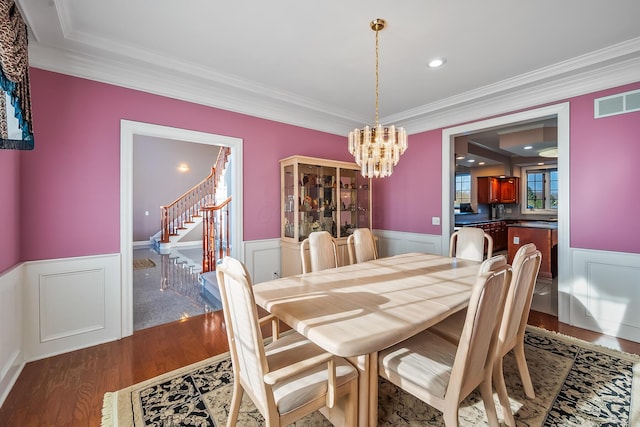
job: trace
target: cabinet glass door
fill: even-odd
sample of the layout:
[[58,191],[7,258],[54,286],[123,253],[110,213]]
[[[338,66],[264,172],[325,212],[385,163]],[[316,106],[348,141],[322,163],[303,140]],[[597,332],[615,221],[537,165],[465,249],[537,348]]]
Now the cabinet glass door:
[[285,166],[284,165],[283,172],[283,235],[286,237],[295,238],[295,231],[296,223],[295,219],[298,203],[295,190],[294,164]]
[[337,231],[335,214],[336,208],[336,198],[335,194],[337,185],[337,169],[334,167],[329,167],[305,164],[299,164],[300,206],[299,233],[299,240],[302,241],[313,231],[329,231],[335,238]]

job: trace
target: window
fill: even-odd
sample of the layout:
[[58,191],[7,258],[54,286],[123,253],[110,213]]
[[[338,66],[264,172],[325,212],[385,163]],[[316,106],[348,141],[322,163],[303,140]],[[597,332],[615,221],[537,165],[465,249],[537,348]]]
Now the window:
[[556,165],[548,167],[531,167],[522,169],[524,178],[523,183],[523,189],[526,195],[526,204],[523,203],[522,213],[540,213],[545,211],[552,212],[557,212],[558,204],[558,171]]
[[467,174],[455,174],[455,206],[458,206],[462,203],[471,203],[471,176],[468,172]]

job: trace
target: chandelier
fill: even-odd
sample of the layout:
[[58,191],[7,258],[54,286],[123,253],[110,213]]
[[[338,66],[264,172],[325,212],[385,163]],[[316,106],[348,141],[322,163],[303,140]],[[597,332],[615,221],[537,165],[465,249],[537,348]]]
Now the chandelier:
[[354,157],[356,162],[361,169],[362,176],[369,178],[391,176],[394,167],[398,162],[400,155],[404,153],[407,147],[407,134],[403,127],[387,126],[379,125],[379,43],[378,32],[382,30],[386,23],[383,19],[375,19],[370,24],[371,29],[376,32],[376,48],[375,75],[376,79],[375,96],[375,123],[373,127],[366,126],[362,129],[357,128],[349,133],[349,151]]

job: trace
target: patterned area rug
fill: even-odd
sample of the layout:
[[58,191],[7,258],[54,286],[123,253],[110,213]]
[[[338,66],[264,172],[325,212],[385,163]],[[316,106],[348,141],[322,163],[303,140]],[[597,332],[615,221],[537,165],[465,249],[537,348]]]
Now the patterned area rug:
[[144,258],[140,259],[134,259],[133,262],[133,269],[136,270],[149,268],[153,268],[156,265],[154,261],[148,258]]
[[[526,335],[526,355],[537,398],[532,400],[525,397],[513,357],[510,353],[505,359],[505,375],[517,426],[640,426],[640,372],[640,357],[607,349],[538,328],[528,327]],[[225,426],[231,396],[233,378],[229,356],[225,353],[116,392],[105,394],[102,427],[131,426]],[[379,381],[379,426],[444,426],[441,413],[384,380]],[[479,393],[475,392],[460,405],[460,426],[487,425],[483,406]],[[245,426],[261,426],[265,421],[248,398],[244,398],[238,425]],[[298,426],[331,426],[321,414],[315,413],[294,424]],[[499,418],[501,413],[497,397],[494,393]]]

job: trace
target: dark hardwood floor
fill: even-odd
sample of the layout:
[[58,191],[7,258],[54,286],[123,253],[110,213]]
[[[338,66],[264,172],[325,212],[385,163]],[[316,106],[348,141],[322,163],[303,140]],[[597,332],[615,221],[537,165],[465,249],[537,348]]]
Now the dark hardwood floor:
[[[0,426],[83,426],[100,426],[103,396],[105,392],[117,390],[228,350],[222,312],[217,311],[175,322],[142,330],[120,340],[29,363],[24,368],[12,390],[0,410]],[[640,355],[640,344],[606,336],[559,323],[556,318],[542,313],[531,312],[528,323],[547,329]],[[267,327],[263,332],[267,336],[271,335]]]

